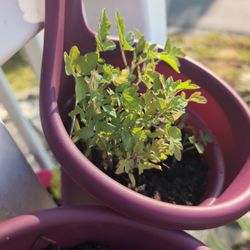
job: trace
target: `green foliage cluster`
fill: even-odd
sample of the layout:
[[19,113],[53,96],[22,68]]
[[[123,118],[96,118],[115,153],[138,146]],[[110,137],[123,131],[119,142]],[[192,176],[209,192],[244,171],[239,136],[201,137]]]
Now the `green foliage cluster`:
[[[76,104],[70,115],[74,121],[73,141],[81,140],[84,144],[84,154],[89,157],[94,148],[101,154],[104,169],[110,168],[117,174],[127,173],[132,185],[136,184],[134,174],[135,168],[141,174],[148,169],[162,169],[162,163],[170,156],[174,156],[177,160],[181,160],[183,148],[182,137],[182,132],[177,123],[185,114],[188,103],[193,102],[205,104],[206,100],[199,91],[194,92],[187,97],[186,90],[198,90],[198,86],[190,81],[175,80],[171,77],[166,79],[164,75],[156,71],[156,67],[159,62],[164,62],[171,66],[175,71],[179,72],[179,57],[183,55],[180,49],[173,47],[168,40],[163,50],[158,50],[157,45],[147,42],[144,36],[137,30],[126,33],[124,20],[117,11],[116,16],[116,21],[119,38],[119,45],[124,65],[121,69],[105,62],[101,55],[107,51],[115,50],[117,45],[114,41],[108,39],[111,25],[105,10],[101,14],[96,41],[96,51],[81,55],[79,50],[76,46],[72,47],[68,55],[65,51],[65,66],[67,75],[74,75],[76,86]],[[208,142],[205,136],[202,136],[204,142],[199,142],[195,135],[191,135],[185,143],[197,148],[201,154],[204,149],[204,145]],[[132,60],[128,61],[128,54],[132,56]],[[145,91],[139,91],[142,87]]]

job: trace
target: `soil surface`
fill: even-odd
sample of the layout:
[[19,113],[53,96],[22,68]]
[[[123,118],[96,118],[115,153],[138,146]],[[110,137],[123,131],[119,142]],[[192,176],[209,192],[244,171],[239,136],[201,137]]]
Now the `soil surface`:
[[[141,176],[135,175],[137,186],[136,188],[131,188],[138,192],[154,199],[180,205],[197,205],[202,201],[206,192],[208,184],[208,168],[202,156],[195,150],[191,151],[188,151],[184,153],[181,161],[177,161],[173,158],[169,158],[168,161],[164,162],[162,167],[163,171],[161,171],[154,169],[146,170]],[[126,175],[116,175],[110,172],[106,172],[108,175],[122,184],[129,187],[129,181]]]
[[48,250],[110,250],[112,249],[106,246],[95,243],[89,242],[87,243],[81,244],[81,245],[70,248],[63,248],[56,246],[52,246],[47,249]]

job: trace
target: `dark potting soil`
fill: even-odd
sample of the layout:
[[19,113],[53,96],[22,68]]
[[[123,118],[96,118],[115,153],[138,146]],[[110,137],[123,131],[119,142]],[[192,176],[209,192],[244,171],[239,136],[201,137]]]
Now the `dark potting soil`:
[[[109,176],[123,185],[137,192],[154,199],[174,204],[195,206],[201,203],[206,193],[208,185],[208,167],[203,155],[199,154],[196,149],[183,152],[181,161],[177,161],[174,157],[169,157],[166,162],[162,162],[162,171],[155,169],[145,170],[142,175],[134,174],[136,181],[136,188],[131,187],[127,174],[116,175],[112,169],[108,169],[106,170],[101,167],[99,168]],[[100,156],[100,152],[93,150],[90,159],[96,166],[102,166],[102,161]],[[79,150],[84,148],[82,144],[78,143]]]
[[92,242],[87,242],[89,243],[85,243],[71,248],[62,248],[55,245],[48,248],[45,250],[110,250],[112,249],[108,247],[103,245]]
[[[173,158],[169,158],[166,162],[163,162],[162,171],[160,171],[155,169],[145,170],[142,175],[135,174],[137,186],[136,188],[130,188],[142,194],[160,201],[168,202],[173,204],[186,205],[198,205],[202,200],[206,192],[208,184],[208,168],[203,158],[196,150],[184,152],[181,161],[177,161]],[[108,175],[125,186],[129,187],[129,182],[128,178],[125,174],[121,175],[117,175],[110,171],[105,171]]]

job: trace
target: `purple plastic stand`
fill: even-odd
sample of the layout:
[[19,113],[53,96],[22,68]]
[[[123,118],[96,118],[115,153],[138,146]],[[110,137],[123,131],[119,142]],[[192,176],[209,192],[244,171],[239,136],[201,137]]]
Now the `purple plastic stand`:
[[[90,162],[77,148],[71,140],[68,134],[71,124],[68,114],[74,104],[74,79],[67,77],[64,72],[63,53],[75,44],[79,47],[82,53],[95,50],[95,43],[94,34],[88,29],[82,16],[82,6],[80,0],[55,0],[51,1],[46,0],[45,40],[40,95],[40,104],[42,123],[45,135],[51,148],[57,159],[61,164],[65,173],[99,202],[130,218],[161,227],[179,229],[202,229],[214,227],[227,223],[239,217],[249,210],[250,206],[250,116],[248,108],[234,91],[224,82],[206,69],[188,58],[181,59],[181,74],[176,73],[164,64],[159,65],[159,70],[167,76],[171,75],[175,78],[191,79],[201,86],[201,90],[208,100],[208,104],[204,106],[200,105],[190,105],[190,112],[211,131],[215,138],[215,142],[207,157],[211,159],[210,166],[214,165],[210,174],[211,197],[207,197],[208,201],[194,207],[177,205],[156,201],[132,191],[116,182],[106,175]],[[107,54],[107,60],[117,65],[122,65],[119,50]],[[72,190],[68,190],[68,194],[72,193]]]
[[132,220],[127,219],[107,209],[90,207],[66,208],[60,208],[42,211],[34,214],[21,216],[13,218],[0,224],[0,249],[7,250],[41,250],[45,249],[50,245],[56,242],[61,247],[72,247],[82,243],[92,241],[104,244],[110,247],[114,250],[137,250],[141,249],[152,250],[160,249],[169,250],[212,250],[187,234],[182,232],[167,230],[163,230],[144,225]]

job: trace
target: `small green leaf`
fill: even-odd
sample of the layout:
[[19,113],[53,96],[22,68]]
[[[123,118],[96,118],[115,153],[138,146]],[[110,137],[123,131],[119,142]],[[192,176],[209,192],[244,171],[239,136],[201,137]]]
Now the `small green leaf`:
[[168,39],[166,43],[164,48],[164,52],[174,57],[183,57],[185,55],[180,48],[174,47],[172,47],[172,46],[169,39]]
[[82,108],[77,105],[76,105],[74,109],[69,113],[69,115],[72,119],[77,115],[83,112]]
[[117,11],[115,15],[116,19],[117,29],[119,37],[119,40],[122,47],[124,51],[133,51],[133,47],[127,42],[125,38],[126,28],[124,23],[124,19],[122,18],[121,17],[119,12]]
[[171,108],[172,113],[185,113],[185,108],[187,107],[188,103],[188,101],[182,98],[183,97],[178,95],[174,97],[171,101],[169,105],[170,110]]
[[65,70],[67,75],[71,75],[75,73],[76,69],[77,61],[80,55],[80,52],[77,46],[74,46],[70,49],[69,56],[65,51],[64,56],[65,66]]
[[126,151],[127,152],[131,152],[133,148],[134,142],[133,136],[127,131],[123,131],[121,135],[122,139],[121,137],[124,147],[124,148]]
[[195,136],[189,136],[188,139],[191,144],[195,144],[196,143],[196,139]]
[[204,131],[200,131],[200,137],[203,144],[206,145],[210,143],[213,143],[213,139],[211,135],[208,134],[203,132]]
[[203,96],[202,97],[201,92],[195,92],[189,97],[189,101],[190,101],[201,104],[205,104],[207,103],[207,99]]
[[122,159],[121,161],[120,159],[116,167],[117,168],[115,172],[116,175],[121,174],[125,172],[126,161]]
[[128,176],[131,183],[134,188],[136,185],[136,181],[134,175],[132,173],[128,173]]
[[181,131],[178,127],[174,126],[172,126],[168,128],[168,132],[169,136],[170,136],[175,139],[181,139],[182,135]]
[[89,87],[87,83],[84,78],[85,77],[77,77],[75,78],[76,84],[76,88],[75,93],[76,91],[76,96],[77,102],[81,102],[86,96],[89,91]]
[[115,131],[116,127],[114,124],[107,122],[102,122],[100,125],[100,130],[103,131],[108,134],[113,133]]
[[199,86],[195,84],[192,83],[191,80],[186,80],[188,81],[180,82],[175,89],[176,90],[192,90],[199,89]]
[[89,53],[88,53],[83,56],[81,56],[78,58],[77,65],[81,74],[86,75],[90,75],[91,71],[95,69],[96,69],[98,58],[98,56],[96,52],[91,52]]
[[169,39],[167,39],[164,47],[164,51],[168,52],[168,50],[169,52],[171,48],[171,44]]
[[108,40],[103,43],[103,47],[102,51],[111,51],[115,49],[116,47],[116,43],[115,45],[114,41],[110,40]]
[[144,162],[144,169],[155,169],[162,170],[162,167],[158,164],[154,164],[150,162]]
[[131,46],[135,45],[134,44],[135,35],[134,34],[131,30],[130,32],[128,32],[125,39],[127,43]]
[[101,14],[99,22],[98,31],[98,33],[96,37],[97,47],[99,51],[105,51],[114,50],[116,47],[114,42],[110,40],[111,41],[108,41],[106,40],[108,35],[110,34],[111,22],[110,22],[105,9],[104,9]]
[[84,127],[79,130],[74,132],[74,135],[77,136],[85,141],[86,141],[91,138],[94,134],[94,130],[93,132],[92,128],[88,127]]
[[141,36],[137,44],[136,43],[135,51],[137,55],[138,55],[143,52],[144,49],[146,44],[146,41],[144,36]]
[[196,143],[194,144],[199,154],[203,154],[205,149],[203,144],[199,143]]
[[141,175],[144,171],[144,164],[143,163],[139,163],[138,166],[138,174]]
[[170,54],[163,53],[159,53],[158,56],[159,59],[165,62],[170,66],[178,73],[180,73],[179,66],[179,62],[177,58],[169,55]]
[[182,157],[181,150],[183,149],[182,144],[179,140],[172,140],[171,138],[169,146],[170,154],[175,156],[176,160],[180,161]]
[[122,95],[123,99],[127,101],[129,103],[135,102],[137,98],[138,98],[137,93],[134,87],[128,87],[130,88],[126,88],[123,92]]
[[127,159],[129,160],[126,160],[125,168],[125,172],[128,173],[129,173],[133,170],[134,166],[134,161],[131,159]]
[[116,118],[117,117],[116,112],[116,110],[110,105],[105,105],[102,107],[104,111],[105,112],[111,116]]
[[134,32],[138,38],[139,40],[142,36],[143,38],[143,34],[139,31],[141,30],[138,30],[136,27],[134,30]]
[[129,70],[130,69],[125,68],[127,69],[123,69],[120,73],[115,79],[114,82],[115,85],[118,85],[128,82],[128,78],[130,73]]

